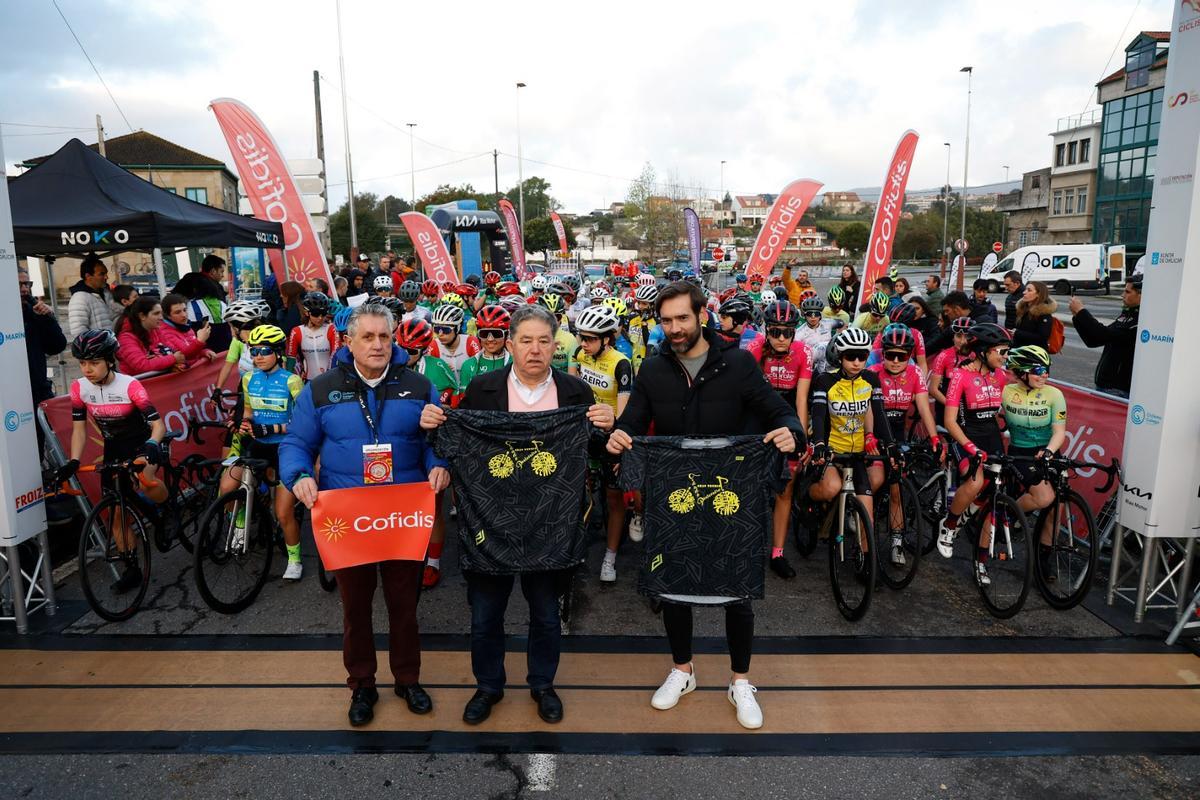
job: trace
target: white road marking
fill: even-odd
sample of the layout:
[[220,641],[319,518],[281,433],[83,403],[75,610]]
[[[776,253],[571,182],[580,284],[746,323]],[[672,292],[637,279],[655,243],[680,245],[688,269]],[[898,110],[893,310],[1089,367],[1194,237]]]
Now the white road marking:
[[527,773],[528,787],[531,792],[545,792],[553,790],[555,786],[556,764],[554,754],[531,754],[528,759],[529,763]]

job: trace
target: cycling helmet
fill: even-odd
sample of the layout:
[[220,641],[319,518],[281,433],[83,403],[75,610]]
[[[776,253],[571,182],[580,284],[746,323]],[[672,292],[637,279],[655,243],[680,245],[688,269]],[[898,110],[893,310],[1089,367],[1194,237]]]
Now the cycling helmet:
[[577,294],[582,284],[579,276],[575,274],[569,274],[564,276],[563,281],[565,283],[573,289]]
[[830,306],[839,306],[843,305],[846,299],[846,294],[844,289],[838,285],[834,285],[829,291],[827,295],[827,299]]
[[1049,353],[1040,346],[1032,345],[1012,348],[1009,353],[1006,364],[1007,368],[1016,373],[1022,373],[1036,367],[1043,367],[1048,369],[1051,365],[1051,359]]
[[562,296],[573,295],[574,293],[568,285],[558,280],[548,282],[546,289],[546,293],[555,294]]
[[402,302],[398,297],[375,297],[375,304],[381,305],[389,310],[392,314],[396,322],[400,321],[401,316],[404,311]]
[[464,318],[464,313],[462,308],[452,304],[443,304],[434,309],[432,316],[432,324],[435,326],[444,326],[458,328],[462,325]]
[[906,325],[910,325],[916,318],[916,308],[906,303],[903,303],[893,308],[889,313],[889,317],[892,323],[898,323]]
[[283,330],[277,326],[267,324],[256,327],[248,336],[247,343],[250,347],[261,346],[269,346],[278,351],[282,350],[285,344],[286,336]]
[[396,332],[396,341],[399,346],[408,350],[418,350],[423,351],[428,348],[434,337],[432,326],[424,318],[414,317],[400,325]]
[[799,321],[799,317],[796,307],[786,300],[780,300],[765,306],[763,316],[766,326],[779,326],[796,327]]
[[656,300],[658,295],[658,288],[652,281],[650,284],[641,286],[636,290],[635,297],[637,301],[653,304]]
[[517,294],[515,295],[507,295],[499,297],[498,304],[503,307],[511,313],[528,304],[523,296]]
[[476,318],[478,330],[493,329],[497,329],[508,330],[510,323],[510,312],[501,306],[492,304],[485,306],[480,310]]
[[801,313],[806,314],[815,312],[819,313],[823,312],[825,304],[819,297],[814,296],[803,300],[800,306]]
[[548,282],[545,276],[541,274],[536,274],[531,281],[531,290],[536,292],[545,291]]
[[870,335],[863,329],[856,327],[848,327],[839,332],[833,340],[833,343],[837,348],[839,354],[848,350],[865,350],[870,348],[871,342]]
[[353,309],[349,308],[342,308],[333,316],[333,323],[335,330],[339,333],[346,333],[351,315],[353,314]]
[[442,305],[449,305],[456,306],[465,311],[466,309],[466,302],[463,297],[455,292],[451,291],[442,296]]
[[744,283],[748,280],[748,276],[744,273],[739,273],[734,276],[735,283]]
[[685,276],[683,280],[693,285],[700,286],[702,282],[700,278],[693,273],[690,273]]
[[777,296],[775,292],[769,289],[762,291],[760,295],[760,304],[765,307],[774,303],[777,301]]
[[498,284],[495,290],[497,295],[502,297],[507,296],[514,296],[522,294],[520,285],[516,282],[512,281],[505,281]]
[[243,300],[231,303],[226,309],[224,315],[224,320],[232,324],[240,326],[252,322],[261,318],[262,316],[256,302]]
[[639,273],[636,279],[636,281],[639,287],[650,286],[656,286],[656,280],[653,274],[647,273]]
[[883,316],[887,314],[891,302],[889,296],[882,292],[876,292],[870,298],[868,304],[868,309],[871,313]]
[[751,285],[756,284],[761,285],[764,281],[763,277],[757,273],[748,277],[748,281]]
[[501,277],[499,273],[495,271],[490,271],[484,275],[484,281],[485,285],[490,287],[495,285],[500,282]]
[[734,297],[722,303],[718,310],[719,316],[728,316],[732,318],[737,322],[743,322],[748,319],[752,312],[752,307],[749,302],[743,299],[739,296],[735,295]]
[[477,287],[469,283],[458,284],[454,292],[464,298],[474,298],[478,295],[479,291]]
[[602,300],[608,297],[610,293],[605,285],[597,283],[590,291],[590,296],[592,300]]
[[805,300],[813,297],[817,297],[818,295],[815,289],[810,288],[802,291],[799,296],[799,300],[801,303]]
[[252,301],[256,309],[260,319],[268,319],[273,315],[273,310],[269,302],[262,298]]
[[430,279],[424,281],[421,285],[421,293],[430,297],[437,297],[440,293],[440,285],[434,280]]
[[677,281],[682,279],[682,271],[677,268],[671,268],[665,271],[665,278],[669,281]]
[[951,322],[950,327],[953,333],[959,333],[968,334],[970,330],[974,327],[974,322],[969,316],[963,316],[955,319]]
[[421,292],[421,287],[414,281],[409,280],[402,283],[398,291],[397,296],[402,300],[408,302],[415,302],[419,299]]
[[327,295],[316,291],[306,293],[302,300],[302,304],[305,310],[311,314],[314,313],[324,315],[329,313],[330,300]]
[[773,287],[780,285],[783,281],[782,276],[776,275],[771,275],[768,279],[768,284]]
[[977,354],[981,354],[993,347],[1011,342],[1011,336],[1005,329],[994,323],[978,323],[970,329],[971,347]]
[[391,291],[393,288],[393,282],[390,275],[380,275],[375,277],[372,283],[372,286],[375,291]]
[[539,304],[556,316],[562,314],[565,310],[565,303],[559,294],[550,292],[546,292],[537,299],[537,303]]
[[906,324],[894,322],[885,327],[881,335],[882,349],[901,349],[912,352],[916,345],[916,340],[912,330]]
[[603,301],[602,305],[612,308],[617,314],[619,318],[627,317],[629,314],[629,309],[625,300],[619,297],[608,297]]
[[620,325],[617,312],[611,307],[607,305],[595,305],[580,312],[575,321],[576,330],[580,332],[596,334],[615,333]]
[[74,338],[71,344],[71,351],[74,358],[82,360],[103,359],[111,363],[114,362],[118,346],[118,341],[114,332],[109,329],[90,329],[84,331]]
[[472,274],[467,277],[465,282],[477,288],[481,285],[481,277],[477,274]]

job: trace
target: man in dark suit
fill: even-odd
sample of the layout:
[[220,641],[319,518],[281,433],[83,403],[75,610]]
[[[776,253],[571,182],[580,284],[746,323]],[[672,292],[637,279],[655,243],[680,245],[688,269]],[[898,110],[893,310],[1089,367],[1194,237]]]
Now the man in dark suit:
[[[558,320],[540,305],[527,305],[512,313],[508,346],[513,362],[502,370],[477,375],[468,386],[459,409],[517,412],[545,411],[575,405],[588,405],[587,417],[598,430],[611,431],[616,419],[611,406],[596,402],[591,388],[582,380],[550,367],[556,346]],[[503,698],[505,649],[503,628],[504,614],[516,576],[467,572],[472,632],[472,665],[478,688],[464,709],[463,720],[469,724],[478,724],[489,718],[491,707]],[[560,657],[559,595],[562,575],[557,571],[521,573],[521,586],[530,610],[528,647],[529,679],[532,697],[538,704],[538,713],[545,722],[556,723],[563,719],[563,706],[552,685]],[[422,412],[421,427],[427,430],[436,429],[447,419],[442,407],[429,403]]]

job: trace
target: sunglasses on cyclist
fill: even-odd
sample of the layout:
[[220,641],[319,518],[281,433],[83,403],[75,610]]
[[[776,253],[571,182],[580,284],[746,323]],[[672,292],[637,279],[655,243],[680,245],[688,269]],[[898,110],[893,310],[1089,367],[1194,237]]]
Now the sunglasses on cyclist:
[[848,350],[841,353],[841,358],[845,360],[865,362],[868,358],[869,354],[867,350]]
[[256,347],[250,347],[249,352],[252,357],[263,357],[277,353],[274,348],[266,346],[258,346]]
[[322,317],[327,316],[327,312],[317,310],[313,310],[308,312],[310,317]]
[[482,329],[477,332],[478,339],[504,339],[506,335],[505,331],[501,329]]
[[458,328],[451,326],[434,326],[433,331],[434,329],[435,334],[441,334],[446,335],[453,334],[458,332]]
[[822,311],[808,311],[802,313],[806,317],[819,317],[822,315]]
[[419,357],[423,354],[423,350],[419,348],[410,348],[407,347],[403,348],[410,357],[416,358]]
[[880,319],[886,316],[886,314],[879,313],[874,311],[869,312],[873,318]]
[[601,341],[601,338],[597,336],[588,334],[580,334],[578,338],[581,343],[590,343],[597,342]]
[[1036,366],[1025,370],[1027,374],[1038,376],[1045,376],[1049,374],[1049,368],[1044,366]]
[[1009,348],[1006,347],[997,349],[996,354],[1002,357],[1007,357],[1009,353]]
[[768,336],[774,338],[794,338],[795,332],[793,328],[781,327],[772,327],[767,330]]
[[884,359],[891,361],[896,361],[901,362],[910,360],[910,353],[903,351],[890,351],[884,353]]

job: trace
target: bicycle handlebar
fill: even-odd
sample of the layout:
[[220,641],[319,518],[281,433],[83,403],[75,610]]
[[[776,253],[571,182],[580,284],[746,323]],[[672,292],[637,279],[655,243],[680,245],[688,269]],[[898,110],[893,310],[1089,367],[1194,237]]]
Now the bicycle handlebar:
[[205,441],[201,435],[202,428],[219,428],[223,430],[229,430],[224,422],[216,422],[199,420],[194,418],[188,420],[189,434],[189,439],[197,445],[204,445]]
[[[143,488],[154,488],[162,485],[161,481],[150,479],[143,474],[143,470],[149,465],[144,456],[133,459],[95,464],[82,465],[77,469],[77,473],[105,473],[126,471],[136,476],[139,483]],[[85,493],[73,488],[68,480],[61,483],[57,490],[52,494],[64,494],[74,496],[80,496]]]

